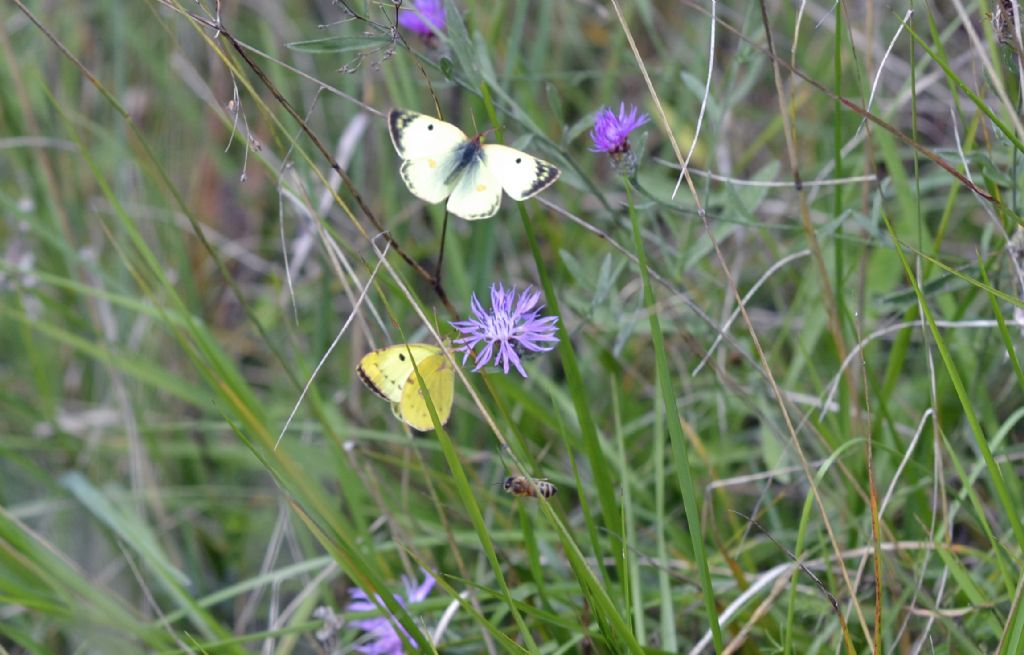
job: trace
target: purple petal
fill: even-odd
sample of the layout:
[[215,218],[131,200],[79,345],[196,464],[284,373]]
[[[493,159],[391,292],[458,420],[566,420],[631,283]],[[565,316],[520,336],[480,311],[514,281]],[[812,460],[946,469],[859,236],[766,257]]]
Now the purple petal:
[[451,322],[449,323],[460,332],[464,332],[468,330],[480,330],[483,326],[479,321],[470,319],[461,321]]
[[490,292],[491,296],[491,305],[494,312],[500,311],[502,305],[504,294],[503,286],[500,284],[492,284]]
[[383,632],[390,627],[387,619],[382,617],[376,617],[365,619],[357,619],[350,621],[351,625],[365,632],[378,634]]
[[472,312],[476,315],[478,319],[482,320],[486,317],[487,313],[483,308],[479,301],[478,296],[473,292],[471,300],[471,308]]
[[399,25],[405,29],[415,32],[423,36],[429,36],[433,34],[432,28],[440,31],[445,28],[446,18],[442,0],[415,0],[413,4],[414,10],[400,11],[398,19]]
[[536,342],[540,340],[525,340],[525,339],[518,342],[522,348],[535,352],[546,352],[551,350],[555,347],[552,345],[548,346]]
[[367,643],[355,646],[355,650],[364,655],[403,655],[404,650],[402,641],[396,633],[392,636],[381,636],[375,640]]
[[477,355],[476,364],[473,369],[474,373],[478,371],[490,361],[495,342],[492,341],[488,343],[484,350]]
[[509,342],[503,342],[501,348],[501,354],[504,360],[503,370],[506,375],[508,372],[510,363],[514,363],[517,369],[521,369],[518,355]]
[[426,577],[423,583],[408,592],[408,596],[411,602],[422,602],[433,588],[436,582],[433,576],[428,571],[423,571]]
[[505,361],[504,370],[507,375],[508,371],[510,362],[524,378],[528,377],[521,364],[520,357],[513,347],[510,345],[505,348]]
[[367,595],[362,589],[357,587],[353,589],[350,593],[351,597],[357,598],[368,599]]
[[519,358],[517,356],[513,362],[514,365],[517,370],[522,376],[524,378],[528,378],[528,375],[522,366]]
[[[377,606],[369,603],[365,604],[359,604],[351,603],[345,606],[345,611],[354,613],[371,612],[377,610]],[[371,619],[359,619],[359,621],[366,622],[370,621]],[[375,617],[373,620],[377,620]]]
[[541,293],[537,290],[528,287],[522,294],[516,307],[514,314],[514,318],[521,318],[531,310],[541,298]]

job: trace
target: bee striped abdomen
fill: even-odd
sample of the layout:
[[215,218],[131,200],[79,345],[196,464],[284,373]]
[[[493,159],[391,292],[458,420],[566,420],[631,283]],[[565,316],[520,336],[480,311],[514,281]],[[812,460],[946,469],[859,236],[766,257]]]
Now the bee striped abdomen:
[[503,485],[504,490],[513,496],[522,497],[534,497],[542,496],[545,498],[552,498],[557,492],[557,487],[546,480],[534,479],[530,479],[525,476],[509,476],[504,480]]

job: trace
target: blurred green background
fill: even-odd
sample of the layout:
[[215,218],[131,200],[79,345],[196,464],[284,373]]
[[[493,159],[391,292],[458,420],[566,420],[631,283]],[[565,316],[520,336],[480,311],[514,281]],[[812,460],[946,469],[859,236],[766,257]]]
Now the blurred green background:
[[[445,1],[445,28],[429,36],[396,27],[392,2],[11,1],[0,15],[0,650],[11,653],[368,652],[383,642],[360,622],[377,616],[401,645],[383,652],[506,653],[1023,653],[1021,483],[1021,240],[1019,236],[1020,51],[1014,3],[744,2]],[[559,349],[527,362],[528,377],[461,368],[452,418],[444,430],[413,436],[357,378],[355,366],[370,349],[455,335],[449,324],[494,284],[539,287],[564,330]],[[494,219],[468,223],[417,200],[405,187],[383,117],[392,106],[431,114],[554,162],[563,176],[536,200],[504,203]],[[652,121],[629,136],[636,177],[592,147],[588,132],[600,107],[638,106]],[[547,502],[506,495],[500,481],[521,474],[549,479],[560,491]],[[357,588],[380,600],[367,612],[346,609]],[[429,573],[438,583],[422,600],[407,593]]]

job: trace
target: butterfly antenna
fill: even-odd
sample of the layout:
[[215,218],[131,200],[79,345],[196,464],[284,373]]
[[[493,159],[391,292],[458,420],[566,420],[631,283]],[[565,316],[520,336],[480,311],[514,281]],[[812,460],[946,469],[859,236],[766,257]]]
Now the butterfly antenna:
[[[477,139],[482,139],[489,133],[497,133],[500,127],[491,127],[483,131],[478,134]],[[503,125],[502,127],[501,129],[503,129]]]

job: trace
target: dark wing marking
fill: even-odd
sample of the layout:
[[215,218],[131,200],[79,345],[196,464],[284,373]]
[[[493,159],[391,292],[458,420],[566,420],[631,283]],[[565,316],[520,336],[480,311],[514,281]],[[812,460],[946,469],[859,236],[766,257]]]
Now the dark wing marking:
[[535,181],[529,188],[523,196],[523,200],[529,198],[539,193],[550,186],[557,180],[560,175],[560,169],[549,163],[535,158]]
[[420,114],[404,110],[397,109],[393,109],[388,113],[389,132],[394,146],[399,155],[404,157],[405,150],[402,142],[401,133],[410,123],[420,116]]
[[374,393],[380,397],[390,401],[390,400],[373,382],[364,370],[362,366],[358,366],[357,369],[357,373],[363,383]]

